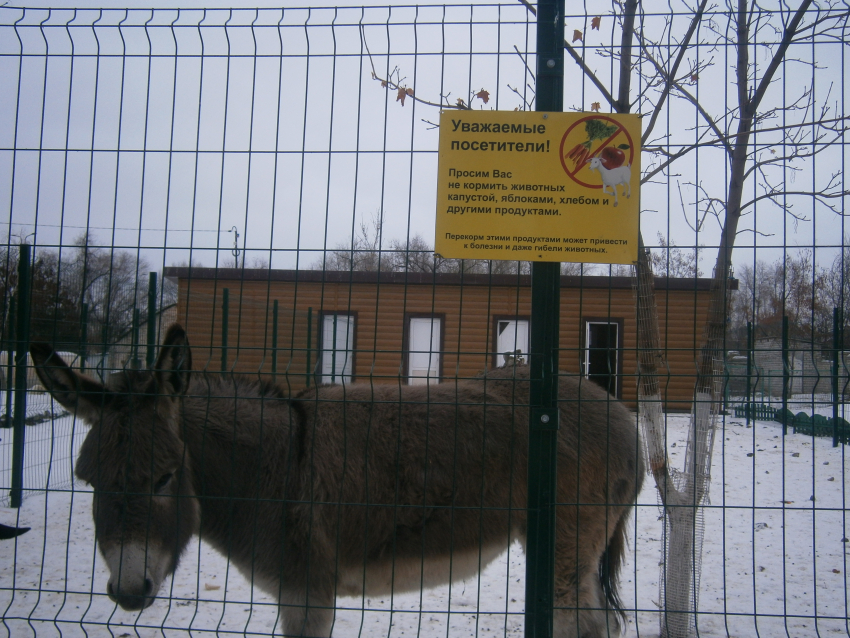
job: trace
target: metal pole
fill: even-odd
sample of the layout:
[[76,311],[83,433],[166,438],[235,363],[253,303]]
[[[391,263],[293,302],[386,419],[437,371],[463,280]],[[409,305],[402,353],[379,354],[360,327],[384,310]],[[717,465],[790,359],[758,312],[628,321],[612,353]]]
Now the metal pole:
[[273,379],[276,381],[277,367],[278,331],[279,304],[278,300],[273,300],[273,315],[272,338],[272,363],[271,363]]
[[108,339],[108,323],[103,323],[101,334],[102,344],[102,348],[103,354],[101,358],[101,379],[103,382],[112,371],[113,366],[109,360],[110,356],[110,349]]
[[[531,323],[529,423],[528,498],[528,524],[526,556],[525,638],[552,638],[553,628],[555,544],[556,461],[558,421],[559,318],[560,302],[560,264],[555,262],[535,262],[532,266],[532,316],[536,319]],[[537,60],[536,111],[561,112],[563,108],[564,40],[564,0],[539,0],[537,8]]]
[[152,369],[155,361],[156,335],[156,310],[157,288],[157,272],[149,272],[149,280],[147,314],[146,365],[148,369]]
[[788,424],[787,412],[789,389],[790,373],[788,351],[788,331],[789,329],[787,316],[783,316],[782,325],[782,350],[783,372],[782,400],[783,418],[783,434],[787,434]]
[[221,343],[222,347],[221,358],[221,371],[226,372],[228,367],[227,360],[228,336],[229,312],[229,288],[223,288],[222,307],[222,332]]
[[87,345],[88,323],[88,304],[84,301],[81,306],[81,310],[80,321],[81,325],[80,332],[80,372],[85,373],[87,362]]
[[750,425],[750,411],[755,402],[751,400],[751,383],[753,356],[753,327],[752,322],[747,321],[747,352],[746,375],[746,394],[745,398],[746,412],[746,424]]
[[14,355],[16,335],[15,327],[16,317],[16,297],[13,296],[10,301],[8,318],[7,335],[7,345],[8,349],[7,356],[6,395],[6,408],[2,423],[2,427],[7,428],[12,428],[13,403],[14,393],[13,389],[14,385]]
[[838,412],[839,390],[839,359],[843,343],[843,319],[841,309],[836,306],[833,310],[833,356],[832,377],[833,437],[833,447],[839,446],[839,427]]
[[311,350],[312,334],[311,336],[312,328],[312,307],[308,307],[307,314],[307,334],[306,357],[306,387],[310,388],[311,366]]
[[15,395],[14,400],[11,493],[11,507],[18,508],[22,505],[26,407],[27,401],[27,356],[29,343],[30,306],[31,274],[30,276],[31,246],[22,243],[20,250],[17,295],[18,301],[17,326],[16,330],[17,342],[15,361]]
[[138,370],[142,366],[138,356],[139,332],[140,314],[138,308],[134,307],[132,317],[131,346],[131,351],[130,368]]

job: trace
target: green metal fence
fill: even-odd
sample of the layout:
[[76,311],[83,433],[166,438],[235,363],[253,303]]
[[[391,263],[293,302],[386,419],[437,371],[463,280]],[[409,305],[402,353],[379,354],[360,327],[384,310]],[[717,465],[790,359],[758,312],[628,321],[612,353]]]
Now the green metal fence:
[[[0,544],[0,636],[138,635],[531,636],[614,635],[618,621],[626,636],[850,635],[847,496],[848,284],[846,70],[849,15],[845,4],[641,3],[628,0],[602,7],[553,3],[287,8],[0,8],[0,419],[0,525],[32,529]],[[433,253],[439,111],[467,108],[641,114],[640,239],[633,266],[453,259]],[[172,577],[157,560],[163,521],[195,521],[182,474],[193,426],[212,456],[214,433],[227,433],[230,462],[194,481],[197,492],[223,478],[228,488],[208,500],[228,512],[214,535],[198,523]],[[616,427],[623,403],[646,451],[630,458]],[[76,374],[47,358],[39,378],[27,350],[48,342]],[[115,441],[97,422],[105,414],[120,422],[150,424]],[[531,362],[532,383],[511,381],[507,396],[493,377]],[[201,386],[207,399],[203,416],[176,420]],[[617,621],[609,576],[620,551],[619,596],[625,615]],[[268,437],[250,447],[241,419],[250,413]],[[379,586],[340,576],[380,564]],[[635,269],[653,272],[650,296],[633,292]],[[370,548],[370,531],[385,523],[394,531],[390,543]],[[114,537],[138,532],[122,549],[94,536],[113,524]],[[509,414],[510,444],[497,447],[499,415]],[[327,583],[314,576],[328,555],[340,556]],[[163,461],[152,452],[174,439],[186,445]],[[613,395],[568,393],[598,380]],[[391,476],[394,487],[370,501],[378,476]],[[254,551],[267,539],[281,539],[282,555]],[[426,438],[408,444],[417,418],[429,424]],[[295,541],[289,523],[297,518],[314,524]],[[562,215],[593,215],[591,209],[560,202]],[[610,531],[633,503],[622,539]],[[463,545],[498,530],[499,543]],[[135,591],[126,584],[139,564],[144,575]],[[119,447],[125,456],[98,464],[95,459]],[[690,517],[684,550],[673,540]],[[262,490],[287,469],[274,496]],[[535,450],[519,471],[516,460],[529,446]],[[344,492],[364,477],[362,495]],[[320,456],[339,443],[345,455]],[[269,454],[285,438],[287,455]],[[315,415],[341,413],[330,423]]]

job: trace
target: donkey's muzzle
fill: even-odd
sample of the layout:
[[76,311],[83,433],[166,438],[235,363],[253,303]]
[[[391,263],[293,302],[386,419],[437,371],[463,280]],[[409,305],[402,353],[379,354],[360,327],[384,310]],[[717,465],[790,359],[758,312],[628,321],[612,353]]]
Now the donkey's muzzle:
[[161,582],[164,572],[160,564],[167,557],[160,552],[154,551],[155,546],[150,548],[146,543],[131,542],[123,544],[115,544],[101,545],[105,559],[110,571],[110,576],[107,586],[107,595],[125,610],[141,610],[153,604]]
[[140,587],[136,588],[140,591],[132,591],[133,588],[123,587],[118,588],[114,587],[111,579],[107,584],[107,593],[110,599],[117,603],[123,609],[129,611],[134,611],[141,610],[153,604],[155,598],[155,594],[153,581],[149,578],[145,578]]

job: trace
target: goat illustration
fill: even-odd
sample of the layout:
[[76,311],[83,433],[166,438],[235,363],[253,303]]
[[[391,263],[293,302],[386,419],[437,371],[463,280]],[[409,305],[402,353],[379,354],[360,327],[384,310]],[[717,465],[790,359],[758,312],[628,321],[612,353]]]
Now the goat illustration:
[[630,197],[630,187],[631,171],[629,165],[625,165],[611,169],[606,168],[599,157],[593,157],[588,160],[590,170],[598,170],[601,175],[603,183],[603,193],[608,194],[608,187],[611,186],[611,193],[614,197],[614,206],[618,206],[617,185],[624,184],[623,194],[628,198]]

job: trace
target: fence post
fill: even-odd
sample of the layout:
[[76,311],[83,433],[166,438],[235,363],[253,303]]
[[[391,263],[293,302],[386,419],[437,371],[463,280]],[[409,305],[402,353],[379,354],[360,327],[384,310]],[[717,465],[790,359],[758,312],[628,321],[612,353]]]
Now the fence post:
[[274,299],[273,304],[273,315],[272,338],[272,360],[271,364],[273,380],[276,382],[277,366],[278,330],[279,301]]
[[221,355],[221,371],[226,372],[228,367],[227,360],[228,338],[229,316],[229,288],[223,288],[222,303],[222,329],[221,346],[222,350]]
[[149,272],[149,279],[148,297],[147,312],[147,327],[146,350],[146,368],[152,369],[155,361],[156,347],[156,311],[157,289],[157,272]]
[[783,373],[782,398],[783,420],[783,434],[787,434],[788,427],[787,418],[787,410],[789,390],[790,375],[790,371],[788,353],[788,331],[789,329],[787,316],[783,316],[782,323],[782,351]]
[[138,354],[139,343],[140,315],[138,308],[134,306],[132,316],[131,339],[131,346],[130,367],[137,370],[141,368],[141,363]]
[[12,420],[13,400],[14,394],[13,390],[14,384],[14,354],[16,339],[15,323],[16,321],[16,299],[13,295],[10,300],[9,309],[7,331],[7,341],[8,347],[7,356],[6,391],[6,408],[3,417],[2,427],[7,428],[12,428]]
[[307,314],[307,333],[306,356],[306,387],[310,388],[311,372],[311,355],[312,333],[312,307],[308,307]]
[[31,247],[27,244],[21,244],[20,249],[17,292],[18,304],[16,335],[17,341],[15,363],[15,383],[11,489],[11,507],[18,508],[22,505],[26,410],[27,404],[27,356],[29,344],[30,304],[31,277],[30,273]]
[[839,422],[838,418],[839,388],[839,359],[843,343],[843,313],[841,308],[835,307],[833,310],[833,354],[832,377],[833,429],[833,447],[839,446]]
[[747,406],[746,411],[746,424],[749,425],[750,421],[750,417],[749,412],[754,401],[751,401],[751,383],[753,352],[753,329],[752,322],[747,321],[747,352],[746,375],[746,386],[745,405]]
[[[525,612],[525,638],[552,638],[553,629],[555,542],[555,516],[557,456],[557,441],[559,418],[558,403],[560,276],[560,264],[556,262],[536,262],[532,264],[531,287],[531,314],[536,320],[531,324],[530,349],[529,437]],[[564,0],[539,0],[537,10],[537,52],[536,111],[563,112],[564,56]]]
[[87,345],[88,323],[88,303],[84,302],[81,305],[80,325],[80,372],[84,374],[87,366]]
[[102,347],[101,364],[101,380],[104,381],[107,379],[107,375],[111,374],[112,366],[109,365],[110,349],[108,339],[108,324],[104,322],[101,332]]

